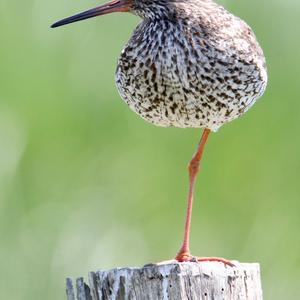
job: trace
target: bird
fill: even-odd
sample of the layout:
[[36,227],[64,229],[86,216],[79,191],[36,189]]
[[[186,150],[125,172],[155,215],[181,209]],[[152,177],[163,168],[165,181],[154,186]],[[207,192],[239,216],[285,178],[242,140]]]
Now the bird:
[[202,134],[196,150],[188,165],[189,181],[185,222],[182,244],[174,259],[178,262],[193,262],[216,261],[230,266],[234,265],[232,261],[221,257],[213,257],[193,256],[190,251],[190,232],[195,183],[199,170],[203,152],[209,136],[225,124],[245,114],[265,91],[268,79],[266,61],[263,51],[253,31],[246,22],[229,12],[224,7],[212,0],[113,0],[105,4],[61,20],[50,26],[53,28],[93,17],[116,12],[127,12],[138,16],[141,20],[123,49],[118,60],[115,76],[116,85],[121,97],[135,113],[148,122],[161,127],[202,128]]

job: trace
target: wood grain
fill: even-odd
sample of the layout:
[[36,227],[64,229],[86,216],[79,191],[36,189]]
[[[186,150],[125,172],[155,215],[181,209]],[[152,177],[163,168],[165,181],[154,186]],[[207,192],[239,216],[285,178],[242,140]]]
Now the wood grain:
[[[192,263],[181,263],[173,262],[166,264],[153,264],[147,265],[141,268],[118,268],[107,271],[101,270],[89,274],[88,285],[84,282],[83,278],[76,279],[76,299],[81,300],[162,300],[211,300],[263,300],[260,278],[260,271],[259,264],[240,263],[236,262],[234,267],[229,267],[217,262]],[[75,293],[71,279],[67,278],[67,300],[75,300]]]

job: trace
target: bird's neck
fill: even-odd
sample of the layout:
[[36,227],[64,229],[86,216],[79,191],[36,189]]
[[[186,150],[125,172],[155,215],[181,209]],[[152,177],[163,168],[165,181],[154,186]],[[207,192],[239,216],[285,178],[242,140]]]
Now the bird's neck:
[[139,16],[143,19],[155,21],[163,19],[173,22],[179,19],[184,19],[190,16],[204,15],[208,15],[217,9],[218,5],[212,0],[188,0],[184,1],[180,0],[168,0],[166,3],[166,0],[154,0],[149,3],[140,7],[136,6],[132,12]]

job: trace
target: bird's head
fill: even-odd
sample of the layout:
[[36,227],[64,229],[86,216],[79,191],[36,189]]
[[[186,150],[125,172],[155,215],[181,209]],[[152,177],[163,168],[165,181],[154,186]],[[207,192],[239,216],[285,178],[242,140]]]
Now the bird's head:
[[57,27],[71,23],[98,16],[114,12],[130,12],[135,14],[143,18],[152,16],[156,15],[160,15],[164,13],[171,4],[179,0],[113,0],[105,4],[72,16],[59,21],[55,23],[51,26],[52,28]]

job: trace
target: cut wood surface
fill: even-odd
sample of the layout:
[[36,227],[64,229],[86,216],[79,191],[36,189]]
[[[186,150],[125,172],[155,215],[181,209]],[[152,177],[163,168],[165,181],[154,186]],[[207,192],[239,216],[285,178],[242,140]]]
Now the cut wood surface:
[[243,263],[235,262],[235,267],[230,267],[218,262],[210,262],[196,263],[192,262],[184,263],[173,262],[164,264],[150,264],[140,268],[118,268],[107,271],[101,270],[89,273],[88,284],[85,283],[83,278],[78,278],[74,287],[71,279],[67,278],[67,299],[70,300],[135,300],[165,300],[169,299],[174,300],[245,300],[263,300],[260,278],[260,271],[259,264],[255,263]]

